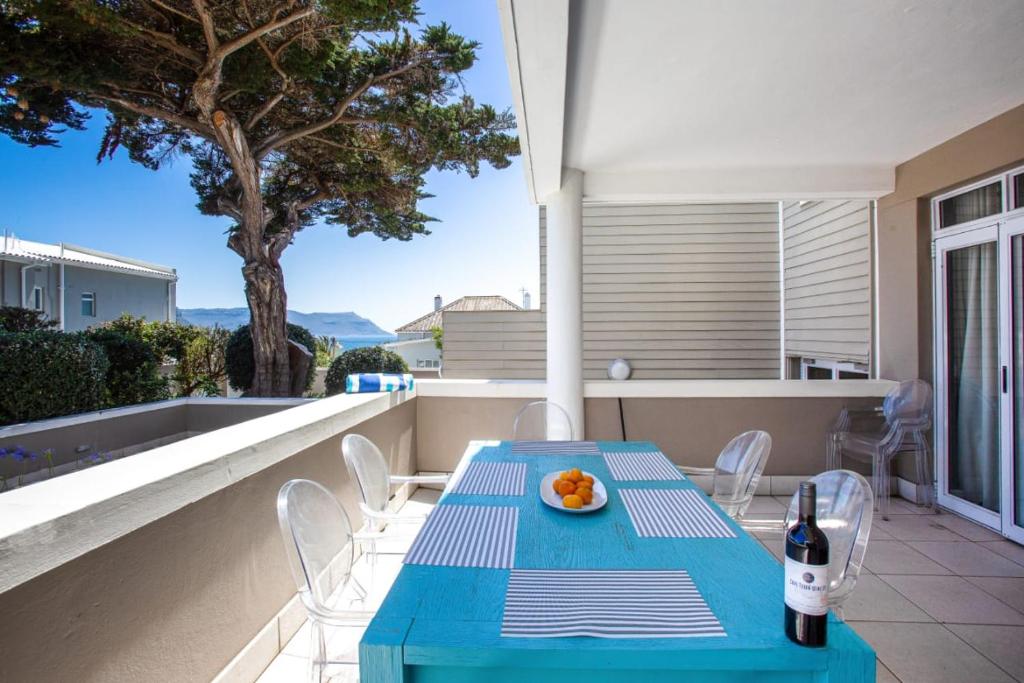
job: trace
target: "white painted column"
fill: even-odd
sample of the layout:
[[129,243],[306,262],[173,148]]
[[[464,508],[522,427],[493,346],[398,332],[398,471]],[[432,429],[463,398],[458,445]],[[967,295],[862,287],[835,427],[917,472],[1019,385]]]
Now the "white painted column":
[[[561,190],[547,198],[547,233],[546,360],[547,399],[566,409],[572,422],[575,439],[585,439],[583,386],[582,259],[582,202],[583,174],[577,169],[563,169]],[[569,439],[567,434],[549,433],[548,439]]]

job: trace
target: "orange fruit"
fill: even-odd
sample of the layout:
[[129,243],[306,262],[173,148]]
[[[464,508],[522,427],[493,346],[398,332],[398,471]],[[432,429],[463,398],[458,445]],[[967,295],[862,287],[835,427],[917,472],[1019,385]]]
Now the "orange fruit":
[[558,481],[557,493],[560,495],[565,496],[575,493],[576,489],[576,485],[574,483],[567,481]]
[[564,481],[569,481],[571,480],[571,476],[569,471],[563,471],[562,473],[561,471],[559,478]]
[[561,479],[555,478],[552,483],[554,491],[557,493],[559,489],[559,486],[562,481]]
[[575,483],[582,481],[583,475],[579,468],[574,468],[570,470],[568,479]]
[[583,500],[577,495],[572,494],[564,496],[563,501],[564,507],[574,509],[581,509],[583,506]]
[[584,504],[587,505],[591,504],[593,501],[593,493],[591,489],[586,487],[580,487],[575,490],[575,495],[581,498]]
[[587,485],[591,488],[593,488],[594,478],[588,475],[583,475],[582,480],[582,481],[587,483]]

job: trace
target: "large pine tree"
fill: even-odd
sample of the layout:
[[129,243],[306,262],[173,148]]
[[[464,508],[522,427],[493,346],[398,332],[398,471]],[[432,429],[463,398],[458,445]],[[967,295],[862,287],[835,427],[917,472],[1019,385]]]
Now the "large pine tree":
[[346,227],[350,236],[371,232],[380,237],[406,240],[427,230],[430,219],[416,208],[429,169],[455,169],[475,175],[482,160],[502,169],[518,151],[512,115],[475,102],[463,91],[459,76],[474,64],[478,44],[452,32],[447,25],[419,27],[415,0],[0,0],[0,131],[27,145],[55,145],[62,130],[83,128],[92,108],[106,109],[108,121],[98,159],[124,148],[132,160],[154,169],[173,156],[188,155],[194,164],[192,179],[202,213],[232,218],[227,245],[242,258],[245,289],[251,314],[256,373],[252,393],[264,396],[285,395],[290,388],[285,322],[287,303],[280,257],[297,232],[319,220]]

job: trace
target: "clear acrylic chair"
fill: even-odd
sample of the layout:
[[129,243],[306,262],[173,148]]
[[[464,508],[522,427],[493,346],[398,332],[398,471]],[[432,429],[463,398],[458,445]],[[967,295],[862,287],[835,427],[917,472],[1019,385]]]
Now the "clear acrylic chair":
[[514,418],[512,434],[512,440],[535,440],[539,441],[550,440],[574,440],[572,423],[567,411],[561,406],[554,402],[542,400],[528,403],[519,410]]
[[370,554],[370,562],[375,565],[377,557],[377,542],[383,538],[383,530],[389,523],[421,523],[427,518],[423,515],[387,512],[387,506],[391,496],[391,486],[409,483],[418,484],[447,484],[450,475],[391,475],[386,460],[374,443],[362,435],[350,434],[342,439],[342,453],[348,472],[360,495],[359,507],[365,519],[365,531],[359,535],[364,547]]
[[[816,524],[826,535],[829,545],[829,582],[828,603],[839,620],[844,620],[842,605],[852,592],[859,577],[867,548],[873,514],[873,496],[871,487],[863,476],[848,470],[836,470],[823,473],[810,478],[816,485]],[[790,527],[797,521],[799,506],[799,491],[792,496],[785,520],[785,529]]]
[[932,404],[932,391],[929,384],[921,380],[902,381],[887,395],[880,409],[866,410],[853,410],[843,409],[826,438],[826,468],[841,469],[843,455],[871,464],[875,501],[882,517],[887,520],[891,487],[891,462],[898,452],[910,451],[914,453],[917,478],[924,491],[927,502],[935,509],[935,499],[930,466],[930,451],[926,435],[931,426]]
[[770,454],[772,443],[771,435],[764,431],[755,430],[745,432],[733,438],[721,452],[713,468],[700,468],[684,466],[678,467],[684,474],[713,476],[713,490],[712,499],[733,519],[740,520],[749,507]]
[[338,600],[336,596],[350,585],[359,600],[366,598],[366,591],[351,574],[356,540],[347,515],[333,494],[320,484],[306,479],[296,479],[287,482],[280,490],[277,499],[278,519],[289,563],[302,603],[306,609],[311,623],[310,680],[319,683],[327,676],[325,670],[329,664],[324,626],[357,627],[367,625],[374,614],[368,611],[339,609],[332,604]]

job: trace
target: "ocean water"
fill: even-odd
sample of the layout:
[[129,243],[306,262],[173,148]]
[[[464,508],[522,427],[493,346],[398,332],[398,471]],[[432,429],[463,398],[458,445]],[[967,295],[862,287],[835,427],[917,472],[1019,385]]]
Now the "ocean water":
[[345,351],[357,348],[367,347],[386,344],[397,340],[397,336],[392,335],[386,336],[360,336],[338,337],[337,340],[342,346],[342,351]]

